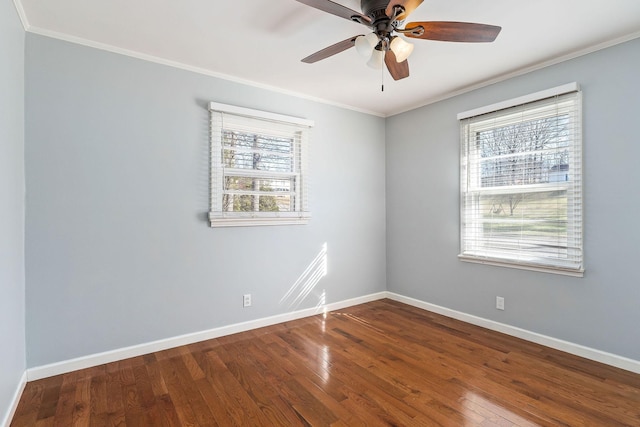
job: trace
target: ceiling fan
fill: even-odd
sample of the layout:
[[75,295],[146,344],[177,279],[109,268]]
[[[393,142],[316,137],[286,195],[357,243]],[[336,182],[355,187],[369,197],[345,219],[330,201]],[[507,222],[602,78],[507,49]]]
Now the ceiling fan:
[[411,22],[405,25],[404,20],[425,0],[361,0],[361,13],[329,0],[296,0],[302,3],[323,11],[370,27],[374,31],[366,35],[357,35],[323,49],[303,59],[302,62],[313,63],[327,58],[355,46],[359,53],[370,58],[368,65],[374,68],[382,68],[383,61],[395,81],[409,76],[409,68],[407,59],[413,49],[413,45],[398,37],[397,33],[410,38],[454,42],[493,42],[502,28],[498,26],[464,22],[430,21]]

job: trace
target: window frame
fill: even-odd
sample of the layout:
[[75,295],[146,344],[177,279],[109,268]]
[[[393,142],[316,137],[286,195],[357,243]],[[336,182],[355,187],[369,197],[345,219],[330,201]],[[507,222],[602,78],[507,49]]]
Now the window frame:
[[[242,107],[214,102],[209,102],[210,118],[210,204],[209,221],[211,227],[286,225],[294,225],[307,224],[311,217],[308,207],[309,196],[308,185],[308,157],[310,132],[315,123],[311,120]],[[239,130],[231,125],[227,129],[223,117],[228,117],[230,122],[242,123],[243,132],[250,132],[268,137],[285,134],[293,139],[291,156],[294,164],[291,171],[273,171],[243,168],[234,168],[225,166],[223,161],[224,133]],[[225,177],[245,177],[259,179],[290,180],[295,184],[287,194],[294,197],[290,211],[277,212],[257,211],[224,211],[223,206],[223,194],[245,193],[242,191],[225,189]],[[246,192],[256,195],[265,195],[259,190]]]
[[[561,274],[582,277],[584,273],[583,199],[582,154],[583,150],[582,133],[582,102],[580,88],[576,82],[458,114],[460,122],[460,252],[458,256],[461,261]],[[499,129],[519,122],[514,118],[511,122],[508,117],[514,114],[514,108],[525,105],[534,107],[526,112],[540,108],[539,112],[534,112],[526,121],[562,116],[561,110],[552,111],[557,105],[561,109],[562,96],[575,93],[575,99],[572,103],[570,120],[575,120],[569,152],[569,166],[575,179],[564,182],[553,181],[530,184],[483,187],[480,183],[482,162],[487,160],[479,158],[475,161],[469,159],[468,154],[475,149],[468,147],[480,132],[492,129]],[[523,251],[518,249],[502,250],[492,249],[491,245],[483,246],[483,238],[473,237],[474,230],[480,230],[484,220],[479,217],[481,195],[535,193],[542,194],[548,191],[567,191],[567,205],[578,209],[567,209],[567,260],[563,261],[562,257],[552,258],[543,256],[523,258]],[[501,120],[499,125],[489,125],[482,115],[492,114],[491,120]],[[557,99],[555,106],[541,105],[550,99]],[[517,247],[520,242],[516,238],[504,239]],[[510,155],[517,156],[536,152],[528,151]],[[570,246],[569,242],[576,243],[577,247]],[[510,251],[514,256],[505,255]]]

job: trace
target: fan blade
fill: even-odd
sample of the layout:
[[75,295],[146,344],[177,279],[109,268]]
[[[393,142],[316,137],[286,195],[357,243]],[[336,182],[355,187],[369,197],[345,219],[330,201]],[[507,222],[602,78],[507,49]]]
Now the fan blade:
[[323,11],[346,19],[368,25],[371,23],[371,19],[361,13],[329,0],[296,0],[299,2]]
[[409,67],[407,59],[402,62],[398,63],[395,55],[393,51],[387,50],[385,55],[384,60],[388,70],[395,81],[405,78],[409,76]]
[[406,19],[409,14],[413,12],[416,8],[422,4],[424,0],[391,0],[388,5],[385,12],[388,17],[392,17],[394,6],[402,6],[405,10],[405,12],[401,14],[397,17],[398,20],[402,20]]
[[[406,25],[404,35],[408,37],[431,40],[457,42],[493,42],[501,30],[501,27],[497,26],[473,23],[459,22],[433,21],[435,22],[412,22]],[[417,27],[424,27],[424,32],[420,35],[412,34],[410,30]]]
[[358,35],[342,41],[321,50],[301,60],[302,62],[307,63],[313,63],[334,55],[350,48],[354,46],[356,38],[361,35]]

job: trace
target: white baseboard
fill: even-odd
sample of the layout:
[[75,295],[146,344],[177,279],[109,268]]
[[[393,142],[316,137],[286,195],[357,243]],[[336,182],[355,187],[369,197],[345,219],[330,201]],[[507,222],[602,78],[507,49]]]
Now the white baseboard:
[[11,402],[7,412],[4,417],[0,422],[0,427],[9,427],[17,409],[19,402],[27,382],[27,374],[28,373],[24,372],[21,378],[14,394]]
[[640,361],[627,358],[595,349],[547,336],[505,324],[457,311],[447,308],[390,292],[387,292],[387,298],[429,311],[489,329],[562,351],[588,359],[640,374]]
[[119,349],[28,369],[25,377],[31,381],[137,356],[245,331],[303,318],[376,300],[387,298],[429,311],[529,341],[592,360],[640,374],[640,361],[627,358],[540,334],[505,324],[475,316],[391,292],[385,291],[316,307],[235,324]]
[[32,381],[73,371],[151,353],[189,344],[285,322],[312,316],[321,313],[336,310],[388,297],[386,292],[377,293],[311,308],[282,314],[207,330],[114,350],[86,356],[28,369],[26,374],[29,381]]

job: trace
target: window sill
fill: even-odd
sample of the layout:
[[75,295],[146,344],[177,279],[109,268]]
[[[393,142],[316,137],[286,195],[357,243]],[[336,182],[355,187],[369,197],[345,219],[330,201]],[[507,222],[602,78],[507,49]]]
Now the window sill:
[[564,275],[574,277],[584,277],[584,269],[573,269],[561,267],[545,266],[524,263],[520,263],[513,261],[503,261],[494,259],[478,257],[466,255],[458,255],[459,260],[466,262],[518,269]]
[[291,213],[288,215],[279,214],[275,215],[258,215],[250,213],[242,213],[237,215],[221,214],[217,212],[209,212],[210,226],[214,228],[221,227],[236,227],[259,226],[290,225],[307,225],[310,219],[310,215],[308,212],[302,213]]

